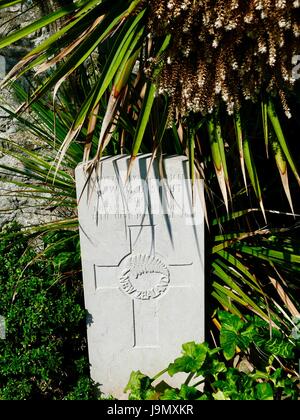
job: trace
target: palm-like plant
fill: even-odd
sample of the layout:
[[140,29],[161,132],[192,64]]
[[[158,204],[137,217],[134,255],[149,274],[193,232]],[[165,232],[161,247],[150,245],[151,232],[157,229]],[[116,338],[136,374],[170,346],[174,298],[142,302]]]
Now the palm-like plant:
[[[189,154],[192,180],[199,175],[205,179],[207,196],[211,204],[207,210],[212,239],[209,253],[212,294],[222,306],[240,315],[244,307],[267,319],[271,318],[283,328],[292,326],[292,317],[299,315],[296,305],[298,284],[294,277],[299,270],[299,242],[293,234],[293,222],[280,220],[287,227],[277,230],[271,226],[261,228],[262,219],[255,218],[256,209],[248,209],[254,191],[264,215],[270,217],[263,204],[263,184],[269,187],[264,196],[274,198],[267,207],[272,209],[275,197],[282,199],[272,175],[274,167],[263,158],[265,148],[273,153],[293,216],[294,210],[288,179],[288,166],[292,171],[298,184],[300,179],[293,157],[293,151],[288,146],[283,132],[291,133],[297,122],[288,122],[280,118],[280,103],[263,89],[257,97],[257,104],[243,103],[228,116],[221,100],[209,114],[175,112],[173,116],[174,98],[167,88],[160,95],[155,85],[162,87],[166,67],[173,64],[167,60],[174,51],[174,34],[167,30],[159,30],[158,35],[149,37],[149,13],[153,13],[150,2],[142,0],[117,0],[113,5],[107,0],[80,0],[59,9],[26,27],[0,40],[0,48],[15,42],[41,28],[64,18],[63,26],[40,45],[34,48],[8,75],[4,85],[27,73],[37,72],[40,82],[28,93],[16,88],[23,104],[15,116],[47,144],[49,153],[32,153],[15,144],[9,153],[20,158],[26,169],[18,171],[36,181],[32,184],[16,182],[23,194],[36,194],[44,207],[74,210],[70,217],[42,226],[28,228],[31,235],[67,229],[77,235],[76,200],[73,174],[75,167],[84,158],[92,169],[104,154],[129,153],[132,157],[132,164],[138,152]],[[66,79],[75,72],[79,82],[81,101],[75,101],[64,94]],[[28,108],[34,111],[36,118],[32,120],[22,113]],[[21,1],[0,1],[0,9]],[[260,171],[259,159],[264,159],[265,171]],[[295,285],[295,289],[286,287],[286,281]],[[231,200],[235,203],[236,212],[231,211]],[[55,99],[49,101],[50,91]],[[13,172],[15,168],[3,168]],[[224,214],[224,203],[228,214]],[[284,205],[278,209],[284,212]]]
[[[227,211],[233,194],[228,155],[233,154],[239,160],[246,190],[248,186],[247,174],[263,213],[264,209],[261,181],[253,151],[256,146],[252,140],[254,118],[248,123],[248,113],[254,110],[244,100],[250,96],[263,109],[258,118],[263,123],[259,135],[274,156],[291,210],[294,211],[288,178],[288,166],[300,185],[300,178],[293,158],[284,135],[284,128],[276,112],[277,100],[270,96],[277,93],[287,113],[286,91],[293,82],[291,72],[291,57],[281,54],[282,48],[288,49],[290,55],[297,53],[297,35],[299,30],[298,3],[269,6],[269,0],[251,1],[247,7],[237,1],[195,2],[190,0],[151,2],[144,0],[117,0],[113,5],[107,0],[78,0],[68,4],[0,40],[0,49],[54,22],[64,20],[61,28],[27,54],[7,76],[4,85],[33,70],[38,74],[43,74],[42,81],[30,94],[21,110],[47,93],[53,90],[54,102],[61,85],[76,71],[86,94],[61,145],[57,158],[58,168],[70,144],[85,132],[84,161],[92,160],[92,166],[100,159],[114,135],[120,139],[118,150],[132,153],[132,162],[149,138],[152,144],[152,151],[169,150],[170,140],[178,153],[188,153],[193,168],[196,158],[196,167],[201,176],[207,177],[202,168],[208,159],[212,160]],[[258,76],[252,77],[243,66],[237,71],[234,62],[248,57],[249,65]],[[95,77],[91,74],[91,62],[98,53],[100,68]],[[95,132],[100,109],[104,105],[106,109],[99,132]],[[23,2],[2,0],[0,8]],[[91,155],[91,140],[96,134],[98,145]],[[100,59],[103,48],[109,48],[109,54],[104,61]],[[233,116],[225,116],[221,98]],[[268,22],[267,31],[262,33],[260,29],[263,22]],[[205,147],[205,143],[209,146],[204,155],[198,149]],[[211,112],[202,119],[199,112]],[[236,136],[227,134],[234,128]],[[156,86],[164,93],[158,96]],[[251,45],[249,52],[246,47],[249,40]],[[226,65],[233,69],[227,73]],[[195,171],[191,169],[191,176],[195,177]],[[218,60],[219,52],[223,56]]]
[[[214,300],[223,307],[240,316],[246,312],[251,311],[267,320],[271,319],[283,330],[290,331],[293,325],[293,317],[300,316],[297,304],[299,289],[298,274],[300,270],[300,244],[297,235],[297,225],[290,224],[290,228],[268,228],[260,229],[257,225],[255,214],[259,212],[258,208],[235,212],[215,218],[213,207],[209,207],[210,233],[207,247],[208,287]],[[39,237],[54,238],[46,242],[46,246],[39,256],[51,255],[66,257],[64,251],[70,242],[79,242],[77,211],[74,171],[81,159],[85,144],[85,133],[70,145],[60,169],[57,171],[53,162],[58,151],[72,122],[64,111],[64,107],[70,102],[67,97],[60,94],[60,102],[65,105],[54,110],[50,99],[38,101],[30,106],[31,112],[26,117],[18,115],[5,108],[9,112],[34,135],[32,142],[40,147],[33,152],[11,142],[9,149],[1,149],[1,151],[19,160],[22,165],[9,167],[1,165],[1,181],[13,183],[16,187],[6,194],[35,198],[37,208],[56,211],[57,221],[27,227],[21,231],[34,238]],[[15,85],[15,90],[21,101],[27,94],[20,86]],[[110,144],[110,153],[114,153],[113,148],[118,147],[118,138],[113,138]],[[214,176],[207,180],[210,189],[214,189]],[[101,131],[101,117],[95,128],[96,132]],[[90,148],[97,150],[97,142],[95,138]],[[241,191],[238,200],[242,201],[245,192]],[[105,114],[105,107],[98,112],[100,116]],[[55,132],[56,142],[52,141]]]

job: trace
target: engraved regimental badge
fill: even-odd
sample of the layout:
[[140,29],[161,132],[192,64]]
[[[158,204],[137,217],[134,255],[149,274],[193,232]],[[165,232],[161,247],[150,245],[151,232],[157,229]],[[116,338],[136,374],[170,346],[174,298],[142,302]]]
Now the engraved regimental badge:
[[170,282],[170,274],[166,264],[157,256],[153,256],[140,254],[131,254],[123,259],[120,265],[120,275],[119,279],[120,285],[120,289],[125,293],[135,299],[144,300],[156,299],[161,296],[166,292]]

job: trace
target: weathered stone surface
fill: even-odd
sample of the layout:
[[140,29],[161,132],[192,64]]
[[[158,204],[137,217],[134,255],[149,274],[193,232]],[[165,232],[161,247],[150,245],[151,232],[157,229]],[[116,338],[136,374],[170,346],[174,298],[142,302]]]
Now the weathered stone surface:
[[[0,168],[0,228],[8,222],[15,221],[25,226],[37,224],[57,219],[57,215],[53,215],[36,207],[37,202],[33,198],[23,197],[13,191],[17,190],[14,184],[2,181],[5,178],[11,178],[11,173],[7,176],[6,171]],[[42,1],[34,7],[30,1],[0,10],[0,38],[4,37],[12,32],[28,25],[41,16],[41,13],[53,10],[54,5],[52,1],[47,3],[47,10],[40,6],[46,6]],[[24,39],[21,39],[16,43],[0,50],[0,81],[5,77],[12,68],[30,49],[44,40],[47,35],[47,30],[41,30]],[[19,124],[17,120],[11,118],[4,110],[0,108],[0,147],[9,148],[9,143],[14,142],[22,146],[32,148],[35,138],[27,129]],[[20,104],[16,99],[14,93],[8,89],[2,89],[0,92],[0,99],[1,105],[12,110],[17,109]],[[23,168],[20,162],[8,155],[0,152],[0,164],[10,167]],[[19,181],[26,181],[26,178],[19,179]],[[27,83],[22,79],[22,85]]]
[[[88,177],[82,164],[76,172],[85,296],[86,307],[89,313],[88,326],[89,352],[92,378],[100,384],[103,392],[121,397],[132,370],[139,370],[151,376],[157,373],[180,354],[181,344],[191,341],[203,342],[204,335],[204,219],[197,188],[192,198],[190,179],[188,180],[188,160],[183,157],[164,158],[164,169],[168,181],[160,181],[160,170],[156,159],[148,172],[151,156],[139,156],[134,165],[130,177],[126,182],[129,158],[122,156],[102,159],[97,172]],[[165,379],[176,385],[183,379],[176,377]]]
[[[13,192],[16,188],[13,184],[3,182],[3,178],[7,177],[4,170],[0,169],[0,227],[6,223],[14,220],[23,225],[38,223],[41,221],[36,209],[30,206],[34,201],[19,197]],[[25,26],[40,16],[40,10],[36,7],[25,13],[21,13],[26,10],[26,5],[22,5],[18,4],[5,9],[0,9],[0,39],[13,31]],[[0,108],[0,146],[4,148],[9,147],[9,143],[12,141],[25,146],[32,136],[21,127],[16,120],[12,120],[6,112]],[[0,81],[2,80],[23,55],[24,56],[30,47],[34,46],[34,35],[28,40],[20,40],[18,43],[0,50]],[[0,90],[0,97],[1,105],[11,109],[16,109],[19,105],[12,92],[7,89]],[[10,167],[20,168],[21,166],[16,159],[9,156],[4,153],[0,153],[0,164]],[[41,34],[36,35],[38,38]]]

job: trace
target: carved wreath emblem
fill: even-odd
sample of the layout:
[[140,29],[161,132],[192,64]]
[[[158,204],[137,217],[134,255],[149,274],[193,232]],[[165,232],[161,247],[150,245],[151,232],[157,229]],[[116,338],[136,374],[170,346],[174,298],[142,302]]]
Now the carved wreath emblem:
[[163,295],[166,291],[170,282],[170,274],[166,264],[158,257],[154,256],[138,254],[131,254],[122,261],[120,265],[121,270],[120,277],[120,288],[121,290],[135,299],[146,300],[155,299]]

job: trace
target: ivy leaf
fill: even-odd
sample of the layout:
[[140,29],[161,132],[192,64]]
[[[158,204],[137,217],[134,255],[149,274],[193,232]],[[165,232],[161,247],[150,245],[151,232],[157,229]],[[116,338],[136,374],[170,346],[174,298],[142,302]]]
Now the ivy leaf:
[[193,342],[189,342],[182,346],[183,350],[183,357],[177,358],[174,362],[169,365],[168,370],[169,375],[172,376],[177,373],[181,372],[188,373],[196,373],[200,370],[202,366],[205,361],[208,350],[208,345],[205,343],[201,344],[197,344]]
[[214,400],[218,400],[219,401],[224,400],[222,401],[226,400],[230,400],[230,398],[226,397],[226,396],[220,389],[219,391],[213,394],[213,396]]
[[196,367],[195,360],[188,356],[182,356],[182,357],[175,359],[175,361],[169,365],[168,369],[168,373],[171,377],[177,373],[182,372],[188,373],[194,371],[195,371]]
[[179,395],[178,390],[174,389],[167,389],[161,397],[160,399],[163,400],[179,400],[181,399]]
[[268,383],[261,383],[256,385],[257,397],[258,400],[274,400],[273,391],[271,385]]
[[206,343],[198,344],[194,343],[196,342],[191,342],[183,344],[182,348],[184,352],[184,354],[196,360],[201,363],[201,366],[204,362],[208,351],[208,346]]
[[220,343],[226,360],[231,360],[234,356],[236,352],[236,348],[238,343],[238,337],[236,333],[222,328],[220,335]]
[[274,338],[276,339],[269,340],[266,342],[264,347],[270,354],[288,359],[293,359],[294,357],[294,351],[295,347],[294,344],[283,340],[284,339]]
[[244,327],[244,322],[237,316],[229,313],[225,311],[219,311],[218,313],[218,317],[222,325],[222,328],[237,333]]
[[221,373],[225,373],[227,370],[225,363],[221,362],[216,359],[215,358],[212,362],[209,373],[214,376],[215,380],[217,380],[219,374]]
[[278,335],[270,339],[269,336],[265,337],[261,335],[257,335],[255,338],[255,342],[257,346],[270,355],[281,357],[288,359],[293,359],[294,357],[295,344],[291,342],[286,340],[284,336],[278,332],[274,331],[273,335]]
[[250,326],[245,329],[241,332],[241,338],[248,342],[248,346],[249,345],[251,341],[252,343],[254,339],[257,332],[254,324],[250,324]]
[[253,341],[255,334],[255,329],[253,325],[251,325],[246,328],[246,324],[237,316],[223,311],[219,311],[218,315],[221,322],[220,343],[225,356],[226,360],[231,360],[234,356],[236,352],[236,348],[239,347],[243,350],[246,350],[249,346],[251,341]]
[[203,394],[203,395],[200,396],[202,397],[197,398],[197,400],[208,401],[210,400],[209,396],[207,394]]
[[276,388],[285,388],[286,379],[283,374],[283,369],[279,368],[275,370],[275,371],[270,377],[270,379],[273,383]]
[[233,368],[229,368],[226,375],[226,384],[229,390],[230,389],[236,391],[237,391],[237,389],[238,383],[241,377],[244,377],[244,375],[241,375],[241,374],[237,369]]
[[189,386],[185,384],[184,383],[181,387],[179,394],[182,400],[196,400],[199,396],[200,398],[201,394],[199,390],[197,388]]
[[140,400],[144,399],[145,395],[148,390],[151,390],[151,379],[147,376],[143,374],[139,371],[135,371],[131,373],[130,379],[124,391],[125,393],[129,391],[130,391],[130,394],[129,399],[132,400]]

